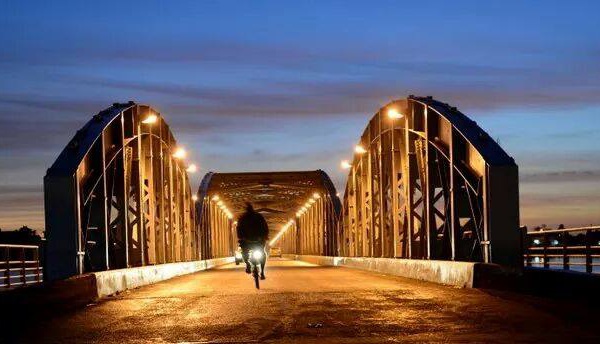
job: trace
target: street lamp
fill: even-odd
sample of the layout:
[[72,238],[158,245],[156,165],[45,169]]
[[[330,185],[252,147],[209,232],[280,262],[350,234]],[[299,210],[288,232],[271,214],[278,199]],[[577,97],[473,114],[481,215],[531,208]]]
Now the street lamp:
[[192,200],[195,202],[197,202],[198,198],[198,196],[196,195],[192,195]]
[[393,120],[394,119],[399,119],[403,117],[403,114],[399,113],[397,109],[393,108],[390,108],[387,113],[388,117]]
[[191,164],[187,167],[186,171],[190,173],[195,173],[197,170],[197,166],[195,164]]
[[182,147],[178,147],[175,151],[172,156],[177,159],[182,159],[186,157],[187,153]]
[[154,114],[150,114],[143,120],[142,121],[143,124],[152,124],[157,122],[158,117]]
[[363,147],[360,145],[356,145],[354,150],[355,152],[355,153],[359,154],[363,154],[367,152],[367,150]]

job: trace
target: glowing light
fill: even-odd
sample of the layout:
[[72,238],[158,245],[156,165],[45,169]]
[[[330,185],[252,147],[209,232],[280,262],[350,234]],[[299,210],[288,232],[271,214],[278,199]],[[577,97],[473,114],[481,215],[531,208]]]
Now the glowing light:
[[315,192],[314,194],[313,192],[313,198],[315,199],[319,199],[321,197],[319,193]]
[[353,166],[347,161],[349,160],[342,160],[340,164],[341,168],[345,169],[349,169]]
[[177,159],[182,159],[186,157],[187,153],[183,148],[180,147],[176,149],[172,156]]
[[311,199],[313,198],[309,199],[309,201],[307,201],[311,204],[314,204],[316,202],[315,199]]
[[252,257],[256,260],[261,260],[263,256],[263,252],[262,254],[261,250],[254,250],[252,253]]
[[223,204],[223,201],[219,200],[217,203],[218,206],[223,206],[224,202]]
[[186,171],[190,173],[195,173],[197,170],[197,166],[195,164],[191,164],[187,167]]
[[392,108],[388,110],[387,114],[390,119],[399,119],[403,117],[404,116],[400,113],[399,113],[397,109],[393,108]]
[[214,195],[212,198],[213,201],[219,201],[219,196],[218,195]]
[[539,245],[540,244],[540,240],[538,239],[534,239],[533,242],[535,245]]
[[290,227],[293,223],[293,220],[290,220],[289,222],[284,225],[278,233],[269,243],[270,246],[273,246],[282,236]]
[[155,114],[151,114],[142,121],[143,124],[152,124],[157,122],[158,118]]
[[367,152],[367,150],[360,145],[356,145],[354,150],[355,152],[355,153],[359,154],[363,154]]
[[198,196],[196,195],[192,195],[192,199],[195,203],[198,199]]

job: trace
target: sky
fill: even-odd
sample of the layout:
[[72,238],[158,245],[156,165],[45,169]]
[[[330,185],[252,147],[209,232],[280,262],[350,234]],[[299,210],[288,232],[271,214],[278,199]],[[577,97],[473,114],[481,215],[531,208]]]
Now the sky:
[[43,230],[43,175],[77,130],[95,114],[115,102],[133,100],[159,108],[177,138],[201,169],[193,178],[193,189],[206,171],[326,170],[342,193],[345,187],[346,172],[339,169],[339,160],[351,158],[352,149],[373,113],[388,101],[412,95],[428,95],[457,107],[484,128],[519,163],[521,223],[528,226],[563,223],[570,226],[600,224],[600,26],[594,16],[600,12],[599,1],[227,1],[0,1],[0,229],[13,229],[24,225]]

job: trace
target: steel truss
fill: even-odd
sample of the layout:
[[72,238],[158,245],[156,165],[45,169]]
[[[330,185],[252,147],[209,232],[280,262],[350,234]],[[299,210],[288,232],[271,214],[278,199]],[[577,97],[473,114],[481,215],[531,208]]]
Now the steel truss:
[[[322,171],[239,173],[209,173],[204,177],[198,192],[200,200],[197,204],[197,217],[199,221],[199,231],[202,239],[204,258],[210,258],[231,255],[237,246],[234,219],[243,213],[246,202],[251,202],[257,211],[264,215],[269,225],[271,238],[280,237],[273,246],[281,247],[283,253],[326,255],[334,255],[338,254],[337,247],[338,219],[341,212],[341,204],[329,177]],[[314,200],[303,214],[296,214],[310,198]],[[230,219],[226,216],[227,212],[231,213]]]
[[[405,100],[394,101],[381,108],[370,121],[359,142],[367,153],[355,155],[346,185],[341,232],[341,255],[349,256],[455,260],[502,263],[515,266],[519,264],[519,222],[518,169],[513,159],[474,122],[454,108],[430,98],[410,97]],[[386,116],[391,108],[404,115],[394,119]]]
[[[173,157],[176,142],[168,126],[158,112],[147,106],[130,102],[123,104],[116,104],[94,116],[73,138],[46,174],[45,179],[46,234],[48,239],[47,258],[47,274],[50,279],[59,279],[86,272],[192,260],[199,258],[199,238],[196,230],[191,191],[184,162]],[[146,121],[152,115],[155,121]]]

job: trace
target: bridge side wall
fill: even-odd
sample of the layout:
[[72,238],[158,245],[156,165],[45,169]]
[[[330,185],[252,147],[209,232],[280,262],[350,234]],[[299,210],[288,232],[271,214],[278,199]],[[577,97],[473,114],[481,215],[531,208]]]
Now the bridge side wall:
[[348,257],[315,256],[305,255],[284,255],[285,258],[304,261],[315,264],[326,266],[342,266],[386,274],[431,282],[465,288],[470,288],[474,287],[475,263],[469,262],[456,262],[433,260],[420,260],[404,259],[382,258]]
[[518,170],[517,166],[502,166],[492,169],[488,169],[488,177],[487,203],[489,216],[488,223],[490,230],[491,253],[490,262],[492,263],[516,267],[521,267],[523,263],[522,252],[521,234],[519,228],[520,224],[519,215],[519,197]]
[[44,280],[54,280],[67,278],[80,273],[79,268],[81,265],[78,259],[79,244],[78,233],[78,221],[77,198],[76,196],[74,176],[70,177],[54,178],[45,178],[44,182],[45,222],[46,228],[54,228],[62,230],[46,231],[47,246],[45,251],[46,253],[44,271]]

